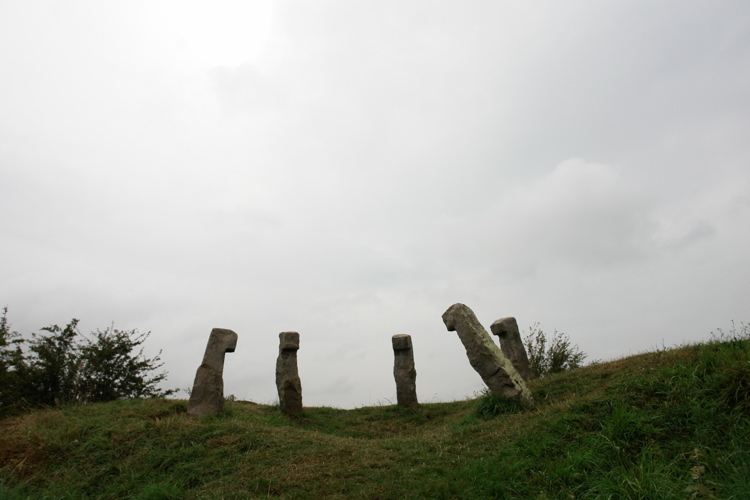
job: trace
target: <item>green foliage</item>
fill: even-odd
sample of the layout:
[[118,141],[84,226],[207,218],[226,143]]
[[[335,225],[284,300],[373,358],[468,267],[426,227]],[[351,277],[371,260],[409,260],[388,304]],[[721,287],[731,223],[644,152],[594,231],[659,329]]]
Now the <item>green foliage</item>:
[[14,343],[17,343],[20,336],[17,332],[11,330],[7,318],[7,306],[3,310],[2,317],[0,317],[0,351],[4,352],[4,353],[8,351]]
[[[17,332],[11,331],[8,321],[6,307],[0,320],[0,416],[11,414],[26,407],[57,406],[66,403],[82,403],[110,401],[125,398],[152,397],[165,396],[175,391],[161,391],[156,385],[166,378],[166,372],[151,375],[162,366],[159,356],[147,359],[140,348],[149,334],[139,334],[137,330],[121,331],[112,327],[92,333],[92,338],[82,338],[77,328],[78,320],[73,318],[64,328],[57,325],[42,328],[43,334],[32,333],[31,339],[27,342]],[[21,348],[25,341],[27,345],[27,353]]]
[[11,411],[14,407],[16,402],[21,399],[23,382],[26,371],[23,353],[20,346],[23,341],[18,333],[12,330],[7,318],[7,307],[5,307],[0,318],[0,416]]
[[524,342],[531,367],[538,378],[552,373],[556,373],[580,367],[587,355],[581,351],[577,345],[572,345],[568,335],[555,330],[550,340],[536,322],[529,330],[529,334],[524,338]]
[[93,339],[87,339],[85,344],[79,346],[78,355],[80,367],[79,397],[87,402],[103,402],[126,398],[163,396],[175,391],[160,391],[156,385],[166,379],[166,371],[149,378],[148,375],[162,366],[159,362],[161,352],[155,358],[149,359],[143,356],[143,348],[134,353],[146,340],[150,334],[139,334],[137,330],[121,331],[111,326],[103,331],[97,329]]
[[25,395],[27,402],[36,405],[45,405],[49,406],[65,402],[72,402],[79,399],[80,393],[78,386],[80,364],[78,358],[76,339],[79,333],[77,329],[78,319],[72,319],[70,323],[63,328],[57,325],[41,328],[48,334],[43,336],[32,332],[32,338],[29,342],[29,349],[34,354],[26,357],[28,369],[26,376],[28,387]]

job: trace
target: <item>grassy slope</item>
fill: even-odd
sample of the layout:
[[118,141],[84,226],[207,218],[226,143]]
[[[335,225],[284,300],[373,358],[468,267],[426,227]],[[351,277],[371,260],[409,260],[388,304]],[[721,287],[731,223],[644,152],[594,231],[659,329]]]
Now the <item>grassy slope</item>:
[[185,415],[185,401],[165,400],[124,401],[36,412],[0,422],[0,498],[394,498],[750,498],[750,341],[737,339],[644,354],[548,377],[530,384],[538,405],[533,409],[510,406],[487,396],[467,401],[423,405],[416,412],[389,405],[357,409],[307,408],[303,417],[289,420],[276,408],[245,402],[228,402],[224,415],[192,420]]

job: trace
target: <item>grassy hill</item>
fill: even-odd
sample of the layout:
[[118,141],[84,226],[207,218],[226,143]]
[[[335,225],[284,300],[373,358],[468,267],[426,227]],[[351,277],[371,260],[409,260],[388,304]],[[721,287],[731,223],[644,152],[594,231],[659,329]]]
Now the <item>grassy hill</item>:
[[596,498],[750,498],[750,342],[744,334],[719,341],[648,353],[546,377],[530,384],[537,403],[533,409],[505,403],[486,395],[467,401],[425,404],[415,411],[391,405],[354,409],[306,408],[303,417],[290,420],[276,407],[231,400],[220,417],[187,418],[185,400],[132,400],[40,411],[0,421],[0,499],[9,498],[176,498],[367,498],[371,499]]

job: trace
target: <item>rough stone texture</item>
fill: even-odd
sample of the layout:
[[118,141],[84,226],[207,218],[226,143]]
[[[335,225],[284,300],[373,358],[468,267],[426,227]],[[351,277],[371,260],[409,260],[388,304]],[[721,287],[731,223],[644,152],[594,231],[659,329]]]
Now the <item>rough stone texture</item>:
[[510,399],[520,397],[530,402],[534,401],[523,379],[478,321],[472,310],[464,304],[457,303],[451,306],[441,317],[449,331],[456,331],[466,350],[471,366],[476,370],[488,387],[492,394]]
[[491,332],[495,335],[499,337],[500,347],[503,353],[511,362],[520,375],[526,380],[530,380],[537,377],[532,369],[521,337],[516,319],[513,317],[506,317],[496,320],[491,326]]
[[416,372],[413,355],[412,341],[410,335],[393,335],[392,342],[394,353],[394,375],[397,391],[397,401],[398,405],[410,408],[418,409],[418,402],[416,392]]
[[197,371],[189,401],[188,414],[194,416],[202,416],[221,412],[224,400],[223,387],[223,371],[225,352],[235,352],[238,335],[230,329],[213,328],[211,332],[204,355],[203,360]]
[[281,409],[286,412],[292,414],[299,414],[302,410],[302,394],[301,383],[298,372],[297,359],[297,351],[299,348],[299,333],[295,332],[283,332],[279,334],[280,340],[280,344],[279,353],[276,366],[276,382]]

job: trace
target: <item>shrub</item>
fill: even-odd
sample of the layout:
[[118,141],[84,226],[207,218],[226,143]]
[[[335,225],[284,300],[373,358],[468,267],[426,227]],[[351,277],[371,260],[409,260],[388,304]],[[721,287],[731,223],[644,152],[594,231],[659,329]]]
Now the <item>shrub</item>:
[[23,341],[18,333],[12,330],[7,320],[7,306],[3,311],[2,317],[0,317],[0,415],[8,412],[16,401],[20,401],[22,394],[22,382],[26,369],[22,350],[20,346]]
[[80,339],[77,319],[72,319],[64,328],[57,325],[42,328],[43,334],[32,333],[26,353],[21,346],[25,341],[17,332],[11,331],[8,321],[6,307],[0,320],[0,415],[8,414],[26,406],[50,406],[73,402],[102,402],[125,398],[158,397],[169,395],[176,391],[159,389],[156,385],[166,379],[167,373],[152,374],[164,364],[160,362],[160,353],[152,358],[145,357],[141,347],[150,334],[139,334],[137,330],[122,331],[111,326],[103,331],[98,330],[89,338]]
[[80,365],[78,359],[76,338],[78,334],[77,326],[78,320],[73,318],[70,323],[62,328],[57,325],[41,328],[49,334],[45,335],[32,334],[32,338],[29,342],[29,350],[33,353],[25,358],[26,370],[24,376],[26,383],[25,400],[34,405],[46,405],[50,406],[58,403],[78,400],[80,395],[77,386]]
[[547,334],[535,323],[529,330],[529,334],[524,338],[524,342],[531,367],[538,378],[547,374],[560,372],[571,369],[580,367],[587,355],[581,351],[577,345],[572,345],[568,335],[555,330],[548,342]]
[[157,397],[166,395],[176,391],[161,391],[155,386],[165,379],[168,373],[164,372],[149,378],[149,374],[161,367],[160,358],[161,350],[156,357],[149,359],[143,356],[143,347],[135,355],[134,351],[148,339],[149,333],[139,334],[137,330],[123,331],[116,329],[113,325],[103,331],[96,330],[93,340],[88,338],[85,344],[79,346],[80,374],[79,397],[88,402],[100,402],[126,398],[147,397]]

